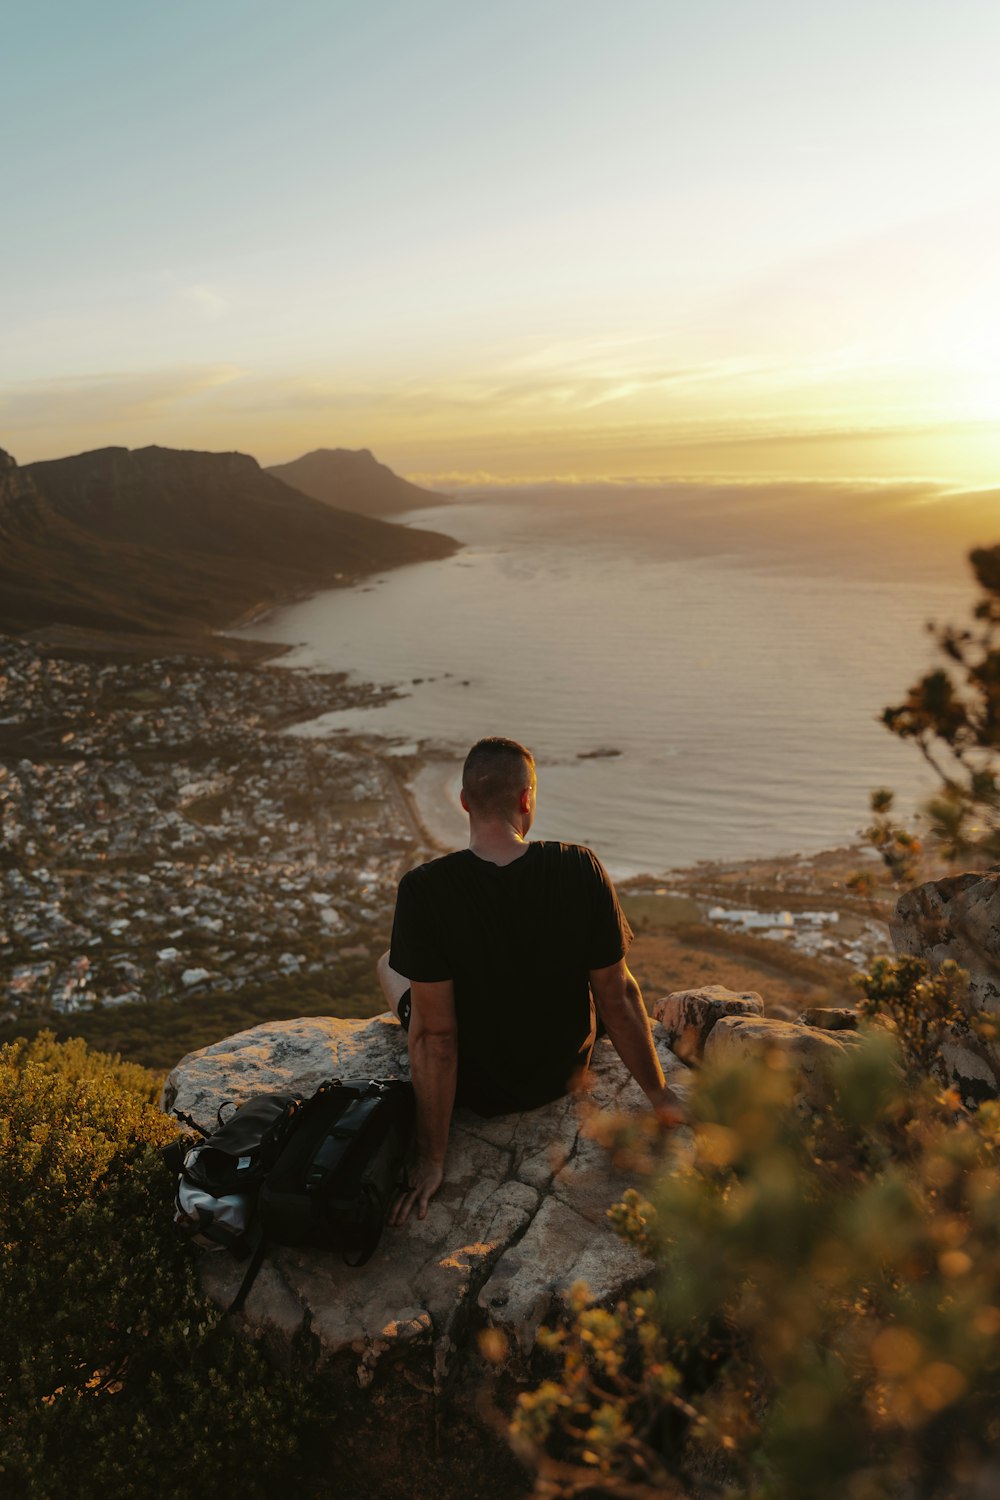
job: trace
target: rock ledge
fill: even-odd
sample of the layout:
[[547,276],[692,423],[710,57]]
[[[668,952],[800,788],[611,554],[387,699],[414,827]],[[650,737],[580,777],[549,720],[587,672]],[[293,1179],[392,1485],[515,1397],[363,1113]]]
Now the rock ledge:
[[[241,1316],[247,1332],[281,1364],[324,1365],[334,1359],[351,1361],[358,1384],[368,1384],[382,1356],[417,1346],[432,1358],[435,1383],[440,1382],[471,1330],[491,1324],[502,1331],[513,1359],[529,1355],[542,1320],[560,1312],[575,1281],[585,1280],[595,1300],[613,1299],[641,1280],[650,1266],[611,1231],[605,1215],[629,1182],[615,1171],[604,1149],[581,1131],[581,1099],[565,1098],[531,1112],[484,1119],[468,1111],[455,1111],[446,1180],[423,1221],[413,1219],[401,1230],[387,1229],[373,1258],[361,1269],[350,1269],[332,1253],[274,1247],[264,1262]],[[170,1074],[163,1092],[163,1108],[184,1111],[210,1130],[221,1102],[267,1091],[314,1090],[324,1079],[338,1076],[407,1077],[408,1063],[404,1034],[389,1016],[363,1021],[315,1017],[258,1026],[185,1057]],[[646,1109],[646,1101],[606,1039],[595,1048],[587,1104],[621,1113]],[[242,1281],[242,1268],[227,1255],[208,1253],[200,1263],[206,1295],[220,1307],[228,1307]],[[664,1071],[683,1091],[686,1071],[654,1029]]]

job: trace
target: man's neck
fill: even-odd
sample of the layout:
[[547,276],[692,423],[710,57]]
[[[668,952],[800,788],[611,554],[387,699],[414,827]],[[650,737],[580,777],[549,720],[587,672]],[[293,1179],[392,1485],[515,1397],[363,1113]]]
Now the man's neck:
[[478,858],[500,866],[507,865],[522,857],[531,845],[520,828],[506,822],[475,823],[470,826],[469,848]]

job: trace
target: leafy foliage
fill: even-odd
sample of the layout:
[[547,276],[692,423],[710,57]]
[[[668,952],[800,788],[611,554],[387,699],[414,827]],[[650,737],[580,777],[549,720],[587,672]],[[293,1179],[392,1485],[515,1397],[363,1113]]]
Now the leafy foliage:
[[[974,608],[971,628],[927,625],[943,661],[912,685],[902,703],[884,710],[881,721],[896,736],[914,742],[939,781],[940,791],[925,804],[926,841],[950,863],[973,858],[986,862],[1000,860],[1000,545],[974,550],[969,557],[981,594]],[[892,793],[881,790],[872,795],[873,822],[866,835],[882,854],[893,880],[912,880],[920,845],[913,835],[891,819]]]
[[891,1037],[877,1035],[846,1057],[837,1074],[835,1108],[804,1121],[795,1104],[793,1080],[777,1055],[729,1072],[701,1074],[693,1109],[693,1144],[663,1161],[642,1192],[632,1190],[614,1212],[620,1232],[654,1258],[658,1271],[652,1290],[635,1294],[611,1312],[589,1306],[582,1287],[569,1326],[547,1333],[552,1377],[519,1401],[514,1435],[542,1466],[542,1494],[582,1494],[601,1475],[602,1493],[642,1495],[723,1485],[734,1500],[879,1500],[905,1492],[936,1500],[953,1494],[957,1477],[983,1475],[1000,1434],[1000,1107],[987,1104],[974,1117],[929,1081],[903,1083]]
[[869,973],[856,976],[855,983],[862,993],[859,1008],[862,1015],[870,1019],[882,1016],[890,1021],[897,1034],[904,1063],[915,1080],[934,1075],[947,1087],[950,1079],[941,1051],[942,1043],[951,1037],[969,1035],[972,1029],[982,1030],[977,1017],[970,1015],[963,1004],[968,984],[968,974],[952,961],[945,961],[937,971],[932,971],[927,961],[913,955],[905,955],[897,959],[876,958]]
[[[865,831],[865,838],[880,854],[893,882],[914,882],[918,876],[918,862],[924,847],[916,835],[895,820],[892,811],[895,797],[891,789],[879,788],[870,794],[870,804],[873,820]],[[874,881],[869,872],[863,871],[854,875],[848,885],[857,892],[870,895],[874,888]]]
[[172,1495],[196,1489],[262,1495],[287,1465],[308,1419],[298,1392],[271,1372],[250,1346],[228,1340],[196,1290],[191,1260],[164,1230],[171,1185],[157,1148],[172,1137],[175,1127],[151,1103],[154,1079],[141,1068],[91,1052],[81,1041],[61,1043],[45,1033],[0,1048],[0,1296],[5,1326],[0,1346],[0,1491],[25,1497]]

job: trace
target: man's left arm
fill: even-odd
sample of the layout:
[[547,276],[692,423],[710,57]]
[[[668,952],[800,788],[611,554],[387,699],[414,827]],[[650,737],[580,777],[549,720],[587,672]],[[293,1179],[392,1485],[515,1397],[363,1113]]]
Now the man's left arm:
[[684,1122],[684,1112],[677,1097],[665,1082],[663,1071],[652,1039],[651,1028],[639,986],[623,957],[615,964],[590,971],[590,983],[596,1006],[610,1038],[621,1059],[649,1100],[662,1124],[673,1126]]

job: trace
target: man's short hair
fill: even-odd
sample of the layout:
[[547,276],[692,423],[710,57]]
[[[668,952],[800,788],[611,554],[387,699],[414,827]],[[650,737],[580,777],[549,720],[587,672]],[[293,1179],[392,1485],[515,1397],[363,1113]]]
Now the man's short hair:
[[524,746],[509,738],[494,736],[481,739],[469,751],[463,767],[462,786],[469,809],[481,817],[506,817],[516,812],[521,792],[535,783],[535,762],[531,752]]

